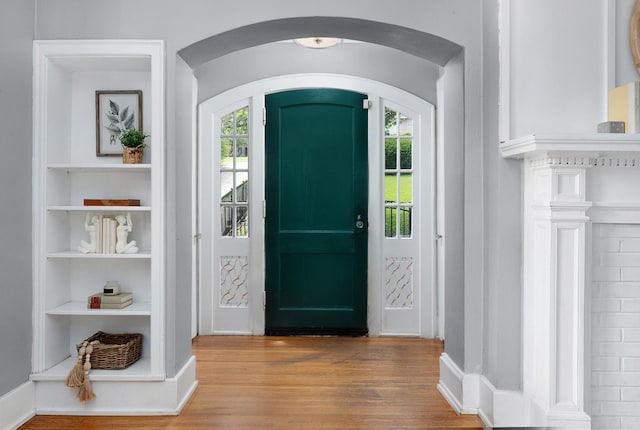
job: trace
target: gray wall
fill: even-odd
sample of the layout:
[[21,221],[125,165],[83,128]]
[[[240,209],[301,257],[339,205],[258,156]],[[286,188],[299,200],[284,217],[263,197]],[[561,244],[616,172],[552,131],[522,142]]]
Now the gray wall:
[[[449,142],[463,142],[465,132],[460,120],[464,117],[464,91],[460,84],[464,77],[464,58],[461,54],[449,62],[440,81],[442,100],[438,107],[438,114],[443,125],[441,132],[443,141],[442,163],[444,172],[443,179],[443,215],[438,222],[444,229],[439,231],[443,236],[443,248],[445,265],[443,274],[445,287],[445,350],[454,362],[463,370],[465,365],[465,324],[467,320],[465,312],[465,272],[464,245],[465,233],[463,228],[464,222],[464,201],[463,194],[465,183],[465,178],[460,169],[461,162],[464,158],[464,144],[453,145]],[[458,172],[453,175],[447,173]],[[481,311],[480,306],[476,310]]]
[[521,160],[502,160],[498,146],[498,100],[499,70],[497,42],[498,34],[498,0],[484,0],[484,61],[483,68],[484,82],[483,117],[484,121],[483,138],[484,143],[483,160],[485,185],[484,198],[484,251],[485,259],[484,270],[483,325],[482,335],[483,345],[483,373],[499,389],[517,390],[521,388],[521,300],[522,268],[521,236],[512,234],[520,230],[522,218],[521,187]]
[[[391,8],[385,2],[329,0],[315,3],[281,0],[275,8],[272,2],[253,1],[220,3],[204,0],[180,2],[169,0],[112,0],[108,2],[101,0],[36,0],[37,17],[36,39],[137,38],[162,39],[167,42],[167,89],[168,219],[168,256],[167,266],[168,298],[167,340],[168,375],[180,368],[190,353],[190,308],[191,280],[188,276],[191,259],[185,256],[187,235],[183,226],[190,218],[188,203],[187,156],[179,154],[190,151],[191,135],[186,131],[189,118],[182,117],[186,101],[181,98],[187,86],[176,54],[183,48],[214,35],[247,25],[288,17],[344,17],[388,23],[413,30],[368,35],[371,42],[378,37],[394,42],[416,57],[426,58],[430,47],[421,45],[410,35],[415,31],[430,33],[464,47],[464,60],[450,76],[453,83],[455,76],[465,81],[465,93],[451,93],[465,107],[450,125],[450,133],[464,140],[464,157],[449,161],[458,177],[450,178],[452,186],[464,189],[465,197],[451,203],[451,212],[458,221],[464,218],[464,232],[461,225],[448,233],[452,241],[464,244],[464,267],[459,250],[454,256],[457,266],[449,268],[455,281],[447,295],[447,331],[446,348],[456,363],[467,371],[483,371],[483,336],[495,336],[496,327],[483,328],[485,267],[493,264],[498,272],[502,266],[497,263],[501,255],[486,255],[485,240],[488,235],[485,229],[498,227],[484,223],[485,216],[513,209],[513,203],[498,198],[487,212],[483,193],[513,175],[487,177],[483,162],[490,162],[490,168],[506,168],[507,162],[494,155],[498,148],[494,133],[484,133],[484,127],[497,127],[496,115],[486,115],[482,109],[498,109],[490,101],[495,100],[497,90],[485,73],[495,73],[497,60],[493,54],[484,59],[483,52],[497,49],[497,30],[491,22],[483,28],[483,3],[476,0],[421,1],[397,0]],[[412,64],[410,73],[393,76],[398,55],[389,51],[381,54],[378,63],[367,60],[370,67],[380,67],[379,71],[357,71],[357,65],[349,69],[365,77],[378,76],[401,88],[428,97],[433,82],[432,75],[419,59],[403,58],[404,64]],[[217,60],[226,69],[220,74],[209,71],[211,79],[202,79],[202,94],[213,94],[241,81],[259,78],[261,50],[256,47],[257,56],[251,55],[251,49],[233,54],[233,49]],[[519,303],[516,295],[508,295],[495,306],[500,290],[484,306],[505,307],[515,309],[496,325],[519,323]],[[506,252],[514,247],[508,239],[520,237],[519,223],[508,224],[500,242]],[[242,39],[232,39],[224,48],[257,46]],[[519,355],[502,357],[509,369],[519,366]],[[275,53],[270,61],[286,65],[289,57]],[[238,60],[239,77],[230,77],[232,60]],[[433,50],[449,49],[434,38]],[[357,33],[358,28],[346,28],[342,37]],[[271,71],[279,72],[281,65],[273,64]],[[254,69],[249,73],[241,68],[248,65]],[[499,284],[502,280],[494,276],[492,280]],[[485,160],[486,151],[494,152]],[[503,343],[513,342],[509,336]],[[502,367],[495,366],[498,375]],[[504,350],[514,349],[510,344]]]
[[32,325],[31,314],[32,293],[31,238],[31,210],[32,102],[32,89],[31,85],[32,65],[31,53],[34,30],[34,2],[29,0],[3,0],[0,4],[0,133],[2,153],[0,157],[0,186],[3,205],[0,211],[0,236],[2,240],[2,249],[0,257],[0,339],[0,397],[28,380],[31,367]]
[[[195,138],[196,83],[192,70],[177,56],[175,68],[176,85],[175,112],[175,140],[180,142],[179,149],[169,155],[171,166],[167,171],[172,172],[168,178],[169,183],[173,182],[175,187],[175,208],[191,208],[192,204],[191,182],[193,173],[192,164],[194,155],[189,147]],[[183,211],[176,215],[178,220],[175,230],[175,250],[171,251],[176,260],[175,290],[170,295],[171,299],[167,304],[167,312],[171,317],[173,321],[168,321],[168,327],[173,328],[173,339],[171,339],[172,333],[168,334],[169,344],[183,346],[186,339],[191,339],[191,322],[184,320],[185,316],[191,316],[190,312],[184,313],[192,307],[191,295],[186,292],[191,290],[193,238],[192,226],[190,220],[190,214]],[[176,370],[190,357],[190,350],[183,347],[172,351],[168,351],[167,364],[173,363]]]

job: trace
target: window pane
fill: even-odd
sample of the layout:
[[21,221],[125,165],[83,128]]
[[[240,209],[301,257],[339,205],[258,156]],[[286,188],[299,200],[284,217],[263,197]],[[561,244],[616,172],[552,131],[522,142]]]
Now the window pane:
[[385,207],[385,237],[396,237],[396,211],[397,211],[396,207]]
[[232,168],[233,143],[233,138],[221,138],[221,167],[226,168]]
[[222,202],[233,202],[233,172],[221,172],[220,177],[220,194]]
[[400,169],[412,169],[412,138],[400,138]]
[[244,166],[237,164],[237,168],[243,169],[247,168],[246,164],[248,160],[248,138],[236,138],[236,157],[238,157],[237,163],[244,163]]
[[389,170],[392,169],[396,169],[397,163],[397,138],[385,138],[385,169]]
[[248,168],[249,116],[249,108],[246,106],[221,118],[220,139],[220,152],[221,156],[220,169],[220,201],[227,204],[221,205],[221,231],[223,236],[242,237],[248,237],[248,183],[249,175]]
[[241,202],[245,203],[248,202],[248,172],[240,172],[236,174],[236,202]]
[[239,206],[235,209],[237,210],[236,227],[236,237],[248,237],[248,206]]
[[400,235],[402,237],[410,237],[412,228],[412,209],[414,208],[408,207],[399,207],[399,215],[397,221],[399,225]]
[[412,136],[413,134],[413,119],[404,115],[401,112],[399,115],[399,122],[400,124],[398,128],[399,130],[399,134],[402,136]]
[[400,174],[400,203],[412,203],[412,174]]
[[396,135],[398,130],[397,125],[397,113],[391,109],[385,108],[385,135],[389,136]]
[[236,135],[248,135],[248,106],[236,111]]
[[384,192],[385,198],[385,203],[397,203],[397,177],[395,173],[386,173],[385,176]]
[[229,114],[221,118],[221,134],[224,135],[233,135],[234,133],[233,114]]
[[233,236],[233,206],[229,205],[222,205],[220,210],[221,224],[221,236]]
[[384,209],[385,233],[385,238],[412,237],[413,202],[413,172],[406,172],[413,170],[413,148],[414,122],[412,118],[400,112],[385,107],[384,143],[385,147],[385,178],[384,187],[385,205]]

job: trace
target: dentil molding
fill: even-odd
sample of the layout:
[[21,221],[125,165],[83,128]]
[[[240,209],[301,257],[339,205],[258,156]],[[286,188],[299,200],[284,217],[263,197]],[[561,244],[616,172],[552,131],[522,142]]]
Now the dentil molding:
[[627,134],[602,133],[598,134],[572,135],[544,135],[534,134],[500,143],[500,150],[503,157],[510,159],[525,159],[530,166],[537,167],[640,167],[640,134]]

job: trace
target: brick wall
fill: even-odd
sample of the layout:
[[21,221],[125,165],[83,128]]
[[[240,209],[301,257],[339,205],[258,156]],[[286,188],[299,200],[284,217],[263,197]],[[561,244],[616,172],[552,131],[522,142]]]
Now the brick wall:
[[593,224],[592,239],[593,249],[592,262],[591,317],[591,405],[592,429],[640,429],[640,225],[602,224]]

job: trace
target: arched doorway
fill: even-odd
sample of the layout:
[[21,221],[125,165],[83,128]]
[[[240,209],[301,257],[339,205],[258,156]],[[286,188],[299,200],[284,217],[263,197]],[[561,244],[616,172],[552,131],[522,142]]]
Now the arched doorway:
[[[264,334],[264,257],[266,253],[264,242],[264,201],[264,171],[265,167],[263,114],[265,94],[300,88],[339,88],[366,94],[369,121],[368,132],[369,191],[368,330],[373,335],[412,335],[430,337],[436,336],[435,261],[435,110],[433,106],[401,90],[375,82],[352,77],[325,75],[301,75],[282,77],[260,81],[234,89],[202,103],[199,112],[199,160],[200,254],[199,333],[205,333]],[[231,159],[220,151],[226,141],[233,149]],[[232,183],[232,192],[222,183]]]
[[[473,73],[477,68],[477,57],[470,57],[468,69],[463,46],[438,36],[408,28],[381,22],[350,18],[315,16],[288,18],[255,23],[218,34],[188,46],[177,53],[188,70],[184,75],[186,82],[195,75],[199,85],[203,83],[199,71],[211,64],[215,70],[196,91],[192,99],[203,101],[202,94],[218,95],[226,90],[253,81],[244,79],[250,74],[254,79],[266,76],[279,76],[300,70],[289,68],[288,56],[264,56],[260,49],[271,42],[318,34],[328,34],[363,41],[365,45],[386,47],[392,51],[401,53],[406,58],[415,58],[440,66],[433,102],[439,107],[436,115],[439,170],[436,184],[440,201],[438,205],[438,255],[441,271],[438,302],[439,336],[447,338],[447,353],[458,363],[480,363],[481,350],[474,347],[465,352],[465,345],[480,337],[481,326],[477,320],[477,313],[470,313],[471,319],[467,320],[465,303],[477,303],[481,298],[481,288],[465,289],[465,278],[482,282],[480,268],[482,260],[475,245],[465,252],[465,241],[477,244],[483,230],[476,212],[465,212],[465,208],[481,207],[481,181],[469,179],[481,177],[481,163],[477,163],[478,147],[475,137],[480,130],[479,97],[480,74]],[[404,88],[409,73],[414,73],[410,80],[420,82],[419,66],[414,63],[403,74],[396,73],[395,87]],[[366,69],[350,75],[365,77],[370,75],[367,71],[379,69],[377,56]],[[240,69],[232,62],[238,59],[249,60],[249,69]],[[323,71],[327,63],[323,63],[314,70],[305,69],[304,73]],[[417,84],[411,91],[419,95],[421,87]],[[274,63],[282,66],[274,69]],[[355,58],[346,58],[351,63]]]

